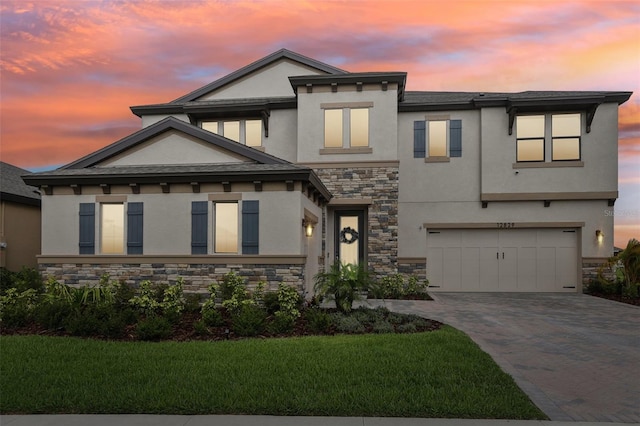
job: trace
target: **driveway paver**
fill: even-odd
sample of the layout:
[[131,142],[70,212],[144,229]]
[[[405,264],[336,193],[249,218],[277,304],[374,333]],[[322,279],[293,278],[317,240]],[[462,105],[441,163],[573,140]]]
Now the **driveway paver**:
[[501,293],[436,293],[433,301],[370,301],[376,305],[383,304],[392,311],[416,314],[448,324],[465,332],[506,371],[529,396],[533,402],[553,420],[563,421],[612,422],[640,422],[640,308],[633,306],[581,294]]

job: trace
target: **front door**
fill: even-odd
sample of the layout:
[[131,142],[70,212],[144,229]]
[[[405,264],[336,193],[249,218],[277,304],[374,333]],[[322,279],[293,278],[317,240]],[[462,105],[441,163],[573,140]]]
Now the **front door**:
[[364,210],[345,210],[335,212],[335,236],[336,260],[343,264],[353,264],[357,265],[364,263],[365,255],[365,247],[366,231],[364,223]]

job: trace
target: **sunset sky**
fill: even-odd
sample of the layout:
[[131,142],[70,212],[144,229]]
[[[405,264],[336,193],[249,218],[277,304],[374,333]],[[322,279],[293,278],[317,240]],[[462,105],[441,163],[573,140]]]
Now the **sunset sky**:
[[616,245],[623,247],[630,236],[640,238],[640,2],[636,1],[377,1],[360,0],[352,1],[220,1],[48,0],[24,1],[0,0],[0,150],[1,160],[34,171],[49,169],[69,162],[117,140],[141,128],[140,119],[132,114],[128,106],[168,102],[283,47],[349,71],[408,71],[407,90],[464,91],[585,90],[634,91],[632,98],[620,107],[619,132],[619,198],[616,204]]

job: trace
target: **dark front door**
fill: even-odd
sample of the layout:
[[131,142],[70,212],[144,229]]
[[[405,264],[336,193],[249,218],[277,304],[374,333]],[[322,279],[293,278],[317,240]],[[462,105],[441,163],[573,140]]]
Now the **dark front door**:
[[345,210],[335,212],[335,236],[336,260],[344,264],[353,264],[357,265],[364,262],[365,256],[365,244],[366,234],[364,210]]

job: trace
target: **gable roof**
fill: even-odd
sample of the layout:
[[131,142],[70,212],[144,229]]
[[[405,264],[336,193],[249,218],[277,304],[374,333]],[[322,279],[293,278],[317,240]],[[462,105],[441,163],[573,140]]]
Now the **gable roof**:
[[219,135],[212,133],[173,117],[168,117],[158,122],[144,128],[116,142],[60,168],[61,170],[68,169],[81,169],[90,167],[121,153],[169,130],[176,130],[199,139],[203,141],[250,159],[257,163],[264,164],[290,164],[287,161],[236,142]]
[[211,83],[193,91],[170,102],[170,104],[178,104],[193,101],[202,96],[232,82],[282,59],[288,59],[329,74],[347,74],[348,72],[311,58],[307,57],[286,49],[281,49],[273,53],[233,72]]
[[21,176],[30,175],[31,172],[4,162],[0,162],[0,198],[4,201],[9,201],[24,204],[37,206],[41,206],[41,196],[37,187],[26,185]]

